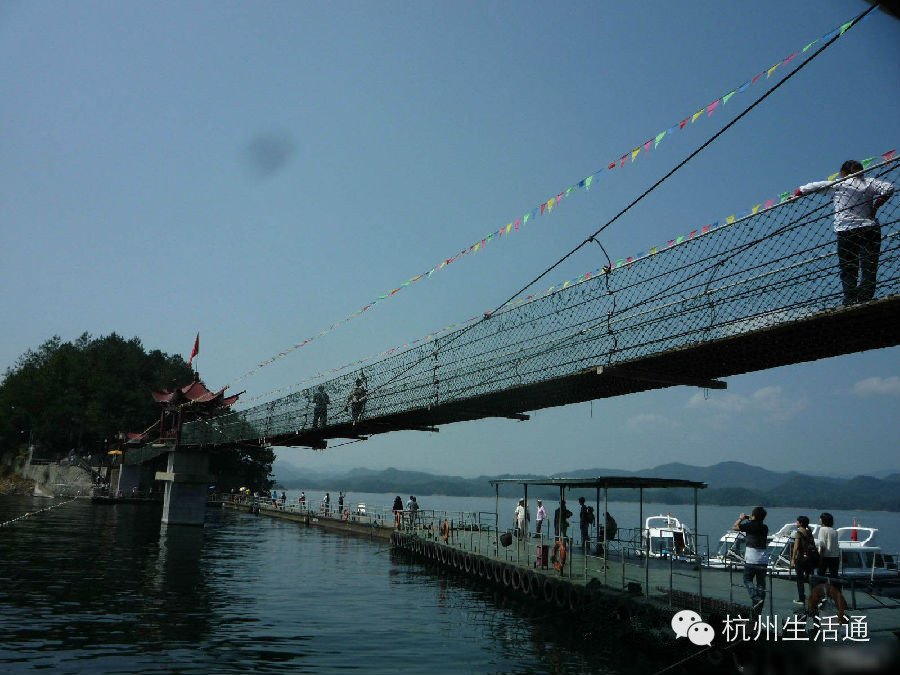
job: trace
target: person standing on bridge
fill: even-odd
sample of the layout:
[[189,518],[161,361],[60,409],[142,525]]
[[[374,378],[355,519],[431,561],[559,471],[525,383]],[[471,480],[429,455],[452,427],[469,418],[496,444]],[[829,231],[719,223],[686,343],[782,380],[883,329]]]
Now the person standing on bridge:
[[322,427],[327,426],[327,406],[330,402],[330,398],[326,392],[323,385],[319,385],[316,392],[313,397],[314,409],[312,428],[317,428],[320,422]]
[[347,404],[344,409],[346,411],[350,406],[352,420],[355,424],[363,414],[367,398],[366,378],[363,373],[361,378],[357,378],[354,386],[351,390],[347,400]]
[[893,194],[894,188],[891,183],[868,177],[855,175],[863,170],[862,164],[855,160],[847,160],[841,167],[841,179],[836,181],[819,181],[806,184],[795,190],[795,197],[821,190],[831,190],[833,194],[834,216],[834,230],[837,236],[838,261],[845,305],[870,301],[874,297],[882,237],[880,225],[875,216],[877,211]]

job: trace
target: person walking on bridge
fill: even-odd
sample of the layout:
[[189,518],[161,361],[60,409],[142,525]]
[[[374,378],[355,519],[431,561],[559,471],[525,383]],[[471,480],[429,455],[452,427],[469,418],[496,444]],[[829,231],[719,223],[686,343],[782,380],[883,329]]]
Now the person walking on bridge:
[[837,236],[837,251],[844,306],[873,300],[876,286],[876,279],[882,239],[880,225],[875,216],[877,211],[893,194],[894,188],[891,183],[864,176],[855,175],[863,170],[862,164],[855,160],[847,160],[841,167],[840,180],[812,182],[799,187],[794,194],[798,196],[821,190],[829,190],[833,193],[834,217],[834,230]]
[[322,427],[327,426],[327,406],[330,402],[330,398],[326,392],[323,385],[319,385],[316,392],[313,397],[314,409],[312,428],[317,428],[320,422]]
[[346,411],[350,406],[352,422],[355,423],[362,415],[364,411],[367,399],[366,379],[364,373],[361,378],[357,378],[354,386],[351,390],[347,400],[347,404],[344,409]]

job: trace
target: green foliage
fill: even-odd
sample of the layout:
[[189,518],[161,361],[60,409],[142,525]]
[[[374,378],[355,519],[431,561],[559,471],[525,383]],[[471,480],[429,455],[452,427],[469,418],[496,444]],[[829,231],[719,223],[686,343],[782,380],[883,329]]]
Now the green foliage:
[[146,353],[138,337],[127,340],[114,333],[96,339],[85,333],[73,342],[64,342],[56,335],[36,349],[27,351],[6,371],[0,384],[0,448],[14,448],[32,441],[44,457],[62,456],[74,449],[77,453],[102,451],[104,441],[121,431],[140,431],[151,425],[160,413],[149,392],[170,387],[172,382],[187,383],[192,377],[191,370],[180,355],[170,356],[156,349]]
[[226,450],[218,450],[210,455],[210,472],[216,476],[216,487],[219,492],[229,492],[232,488],[247,487],[253,490],[270,490],[274,482],[269,479],[276,453],[270,448],[263,448],[256,446],[242,446]]

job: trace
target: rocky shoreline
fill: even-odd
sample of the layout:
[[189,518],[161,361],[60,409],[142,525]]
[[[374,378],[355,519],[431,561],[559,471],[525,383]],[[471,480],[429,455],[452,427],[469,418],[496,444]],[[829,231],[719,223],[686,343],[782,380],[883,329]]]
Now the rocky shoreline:
[[26,479],[14,473],[0,477],[0,495],[33,495],[35,483],[32,479]]

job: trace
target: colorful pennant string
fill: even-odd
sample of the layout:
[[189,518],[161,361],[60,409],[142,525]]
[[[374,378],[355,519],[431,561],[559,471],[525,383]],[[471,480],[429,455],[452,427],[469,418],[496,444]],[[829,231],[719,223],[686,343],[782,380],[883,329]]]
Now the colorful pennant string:
[[[855,21],[850,20],[821,38],[810,43],[802,50],[793,54],[766,70],[760,72],[747,82],[698,110],[691,116],[672,126],[667,130],[658,133],[629,152],[621,156],[620,160],[609,162],[607,170],[624,167],[629,156],[633,164],[643,147],[645,154],[649,153],[651,146],[656,149],[664,137],[686,127],[689,119],[692,126],[706,111],[707,117],[711,116],[720,103],[724,105],[737,93],[743,93],[765,73],[768,79],[776,68],[789,62],[800,53],[804,53],[819,41],[826,42],[835,36],[842,35]],[[266,361],[229,383],[235,384],[287,354],[330,332],[335,328],[359,316],[382,301],[393,296],[401,289],[424,278],[429,278],[436,272],[451,264],[464,256],[476,253],[486,247],[496,233],[498,240],[504,228],[492,232],[450,258],[444,260],[429,270],[413,277],[388,293],[378,296],[361,309],[349,315],[341,321]],[[515,225],[514,230],[518,233],[520,223],[525,224],[541,215],[549,215],[555,206],[559,205],[565,195],[567,199],[573,192],[583,187],[587,191],[594,179],[600,176],[602,169],[595,172],[549,199],[514,221]],[[505,230],[508,235],[511,230],[507,224]],[[766,203],[766,209],[771,205],[771,201]]]
[[[618,259],[608,267],[599,268],[552,286],[540,293],[532,294],[507,302],[497,311],[486,311],[461,323],[453,324],[415,340],[402,344],[368,357],[319,373],[291,385],[256,396],[241,403],[249,403],[275,395],[295,390],[303,385],[351,368],[355,368],[377,360],[418,344],[429,342],[439,336],[472,323],[490,315],[509,310],[522,304],[543,298],[552,293],[587,281],[600,274],[609,273],[647,257],[655,256],[661,249],[673,247],[707,234],[721,227],[730,226],[748,216],[757,214],[764,204],[760,203],[741,212],[739,216],[731,215],[725,218],[725,225],[720,225],[719,220],[668,241],[665,247],[654,246],[628,257]],[[895,150],[891,150],[881,155],[881,159],[885,162],[892,160],[895,156]],[[874,157],[860,161],[866,169],[878,160]],[[765,209],[771,208],[776,200],[771,198],[765,202]],[[279,354],[276,358],[286,355],[290,350]],[[298,347],[311,341],[307,340]]]

